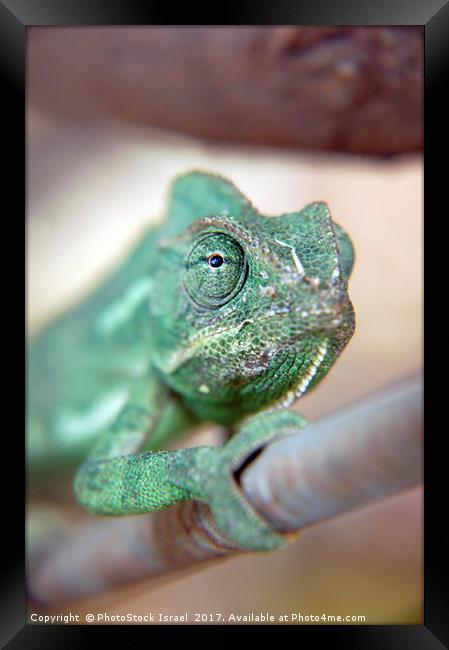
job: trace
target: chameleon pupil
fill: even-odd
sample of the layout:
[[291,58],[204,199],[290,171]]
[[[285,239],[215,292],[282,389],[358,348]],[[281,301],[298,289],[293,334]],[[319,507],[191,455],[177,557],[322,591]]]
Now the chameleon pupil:
[[222,256],[218,254],[213,254],[208,258],[208,262],[211,267],[213,268],[217,268],[219,267],[223,264],[224,260]]

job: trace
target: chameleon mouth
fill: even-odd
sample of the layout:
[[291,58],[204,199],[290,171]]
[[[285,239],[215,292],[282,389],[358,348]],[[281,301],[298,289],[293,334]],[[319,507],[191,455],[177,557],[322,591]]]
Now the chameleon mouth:
[[[188,348],[177,351],[172,354],[169,360],[165,363],[163,368],[164,372],[174,373],[183,365],[195,356],[201,348],[211,340],[216,338],[225,334],[230,334],[233,332],[237,335],[248,326],[256,324],[263,320],[287,317],[292,311],[291,307],[283,307],[285,308],[271,309],[254,319],[250,318],[245,319],[237,324],[225,327],[206,334],[202,332],[196,334],[190,339]],[[302,379],[294,389],[294,395],[298,396],[305,392],[310,382],[315,375],[327,352],[328,346],[328,341],[324,340],[320,345],[314,358]],[[337,327],[341,322],[341,314],[336,314],[332,313],[332,324],[333,328]],[[297,341],[305,338],[314,333],[313,330],[309,331],[306,330],[295,337]],[[309,310],[306,316],[317,315],[318,311],[316,310],[312,312]],[[324,330],[320,327],[318,331],[322,335]],[[294,401],[297,397],[292,397],[290,401]],[[331,331],[326,333],[330,335]]]
[[301,377],[297,383],[291,387],[285,396],[280,401],[279,406],[283,408],[289,408],[299,397],[305,393],[311,382],[316,375],[327,354],[329,342],[325,339],[319,346],[311,362],[308,366],[304,374],[301,373]]

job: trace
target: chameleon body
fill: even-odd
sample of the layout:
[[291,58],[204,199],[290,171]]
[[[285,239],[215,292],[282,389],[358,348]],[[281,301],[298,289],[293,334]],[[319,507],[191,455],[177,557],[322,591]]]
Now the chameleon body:
[[[285,543],[284,535],[275,531],[254,509],[240,489],[235,475],[243,463],[270,440],[307,424],[304,418],[288,407],[325,376],[354,331],[354,312],[346,289],[354,257],[352,243],[341,227],[333,222],[327,204],[315,202],[298,212],[271,217],[261,215],[231,182],[212,174],[194,171],[176,178],[170,187],[165,221],[146,233],[118,269],[91,294],[30,339],[28,358],[28,453],[31,474],[84,457],[73,481],[78,502],[94,513],[121,516],[154,511],[186,499],[204,500],[211,508],[220,532],[239,547],[252,550],[271,550]],[[233,434],[222,447],[202,447],[161,451],[163,442],[203,420],[226,426]]]

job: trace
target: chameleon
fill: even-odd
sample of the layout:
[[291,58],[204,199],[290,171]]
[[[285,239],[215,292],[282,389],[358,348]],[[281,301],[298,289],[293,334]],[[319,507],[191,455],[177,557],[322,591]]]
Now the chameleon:
[[[169,188],[164,220],[144,233],[122,262],[85,297],[29,337],[27,360],[27,461],[31,478],[76,465],[73,484],[76,500],[95,515],[126,516],[152,512],[189,499],[204,501],[210,507],[219,533],[237,547],[250,551],[271,551],[286,544],[286,536],[263,518],[244,494],[238,482],[239,471],[274,438],[290,434],[307,425],[307,420],[289,407],[322,380],[352,336],[355,326],[354,310],[348,295],[348,281],[354,262],[354,248],[345,230],[333,221],[326,202],[312,202],[300,211],[274,216],[262,215],[231,181],[212,173],[194,170],[175,177]],[[164,444],[206,421],[221,425],[229,433],[223,445],[164,450]]]

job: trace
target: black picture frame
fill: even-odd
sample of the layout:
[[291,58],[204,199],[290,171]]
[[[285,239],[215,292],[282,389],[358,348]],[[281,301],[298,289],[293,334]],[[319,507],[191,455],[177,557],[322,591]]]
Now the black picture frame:
[[[7,153],[6,178],[4,197],[10,207],[4,225],[11,221],[18,227],[18,242],[22,241],[21,216],[26,208],[25,122],[26,82],[26,31],[31,26],[140,25],[180,25],[180,17],[187,18],[186,24],[254,25],[258,24],[335,25],[414,25],[424,27],[425,42],[425,212],[437,217],[435,223],[444,222],[437,215],[442,203],[448,164],[444,164],[444,121],[449,111],[444,101],[444,71],[449,68],[449,3],[445,0],[349,0],[345,1],[323,0],[318,3],[272,2],[261,0],[249,6],[234,1],[217,8],[222,14],[213,16],[203,8],[188,7],[188,16],[170,15],[168,9],[138,1],[119,2],[95,0],[0,0],[0,68],[3,79],[4,128],[13,137]],[[438,424],[433,406],[426,410],[426,429],[428,433],[425,458],[426,481],[425,500],[425,551],[424,564],[425,613],[423,625],[403,626],[295,626],[294,633],[300,643],[305,637],[337,647],[365,649],[440,648],[449,646],[449,608],[445,593],[449,592],[449,582],[442,577],[447,560],[447,538],[444,534],[446,456],[443,447],[443,432]],[[103,635],[106,630],[99,626],[28,626],[25,621],[24,514],[24,496],[21,478],[24,474],[24,445],[15,417],[3,435],[8,435],[8,464],[13,471],[3,490],[10,512],[6,513],[3,539],[5,543],[1,597],[1,644],[9,648],[67,648],[84,646],[91,636]],[[145,643],[172,642],[182,647],[187,641],[187,631],[178,627],[153,627],[149,632],[144,628],[113,626],[115,643],[119,643],[123,634],[140,636]],[[433,357],[442,362],[441,311],[431,312],[426,327],[426,380],[432,383],[432,402],[444,403],[437,395],[428,364]],[[444,246],[442,231],[431,226],[426,232],[426,246],[432,246],[432,268],[426,271],[426,286],[432,295],[437,280],[446,277],[438,267],[445,259],[445,251],[433,252],[433,244]],[[238,630],[238,637],[247,632],[253,640],[253,627],[217,628],[203,626],[195,629],[207,646],[229,645],[229,635]],[[267,643],[271,638],[280,642],[279,626],[268,626],[263,631]],[[12,298],[8,309],[19,315],[18,297],[16,276]],[[20,353],[14,357],[16,367]],[[16,332],[22,331],[18,322]]]

